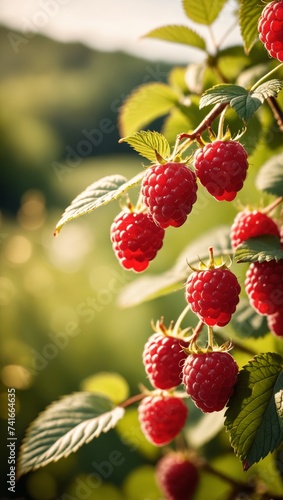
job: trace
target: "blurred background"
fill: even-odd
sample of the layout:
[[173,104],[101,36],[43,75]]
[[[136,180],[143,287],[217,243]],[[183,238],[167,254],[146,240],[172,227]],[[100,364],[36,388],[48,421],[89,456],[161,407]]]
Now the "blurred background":
[[[7,387],[16,388],[16,423],[17,451],[28,426],[46,406],[63,395],[92,388],[93,377],[101,372],[119,373],[115,380],[126,396],[136,394],[140,383],[147,384],[141,358],[144,343],[152,332],[150,322],[164,315],[166,324],[177,318],[185,306],[183,291],[130,309],[120,309],[117,304],[119,291],[134,279],[134,275],[122,271],[112,251],[109,236],[109,229],[113,219],[120,210],[118,202],[114,202],[66,226],[57,238],[53,237],[54,228],[64,209],[81,190],[103,176],[119,173],[130,179],[141,170],[143,161],[124,144],[119,144],[118,114],[125,97],[137,86],[150,81],[165,81],[174,64],[184,66],[201,58],[197,50],[141,38],[150,29],[170,23],[188,25],[179,0],[106,0],[102,1],[77,0],[0,0],[0,147],[1,169],[0,197],[1,202],[0,237],[1,265],[0,283],[1,337],[0,404],[1,432],[5,444],[7,432]],[[147,485],[149,500],[162,498],[153,480],[153,466],[160,452],[143,440],[134,412],[130,413],[118,432],[113,431],[84,447],[67,459],[26,475],[18,483],[15,495],[8,496],[5,480],[1,480],[1,498],[52,499],[60,498],[121,499],[139,499],[137,484]],[[191,217],[191,224],[178,229],[178,236],[169,228],[166,234],[165,246],[150,267],[150,273],[158,273],[167,269],[189,241],[215,225],[229,223],[236,210],[234,205],[225,210],[217,203],[211,209],[207,200],[205,214]],[[122,464],[104,475],[103,484],[89,486],[88,475],[94,471],[92,463],[107,464],[113,450],[119,450],[123,459]],[[5,445],[0,467],[4,473],[7,463]],[[223,15],[230,15],[235,5],[232,0]],[[240,40],[235,30],[226,44]],[[224,449],[229,446],[223,437]]]

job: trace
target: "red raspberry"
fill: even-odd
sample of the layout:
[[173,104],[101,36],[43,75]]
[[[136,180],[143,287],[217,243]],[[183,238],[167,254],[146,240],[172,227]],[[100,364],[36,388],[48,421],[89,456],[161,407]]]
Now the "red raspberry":
[[269,315],[267,317],[267,323],[270,330],[275,336],[283,337],[283,310],[281,307],[281,309],[274,313],[275,314]]
[[258,25],[259,38],[262,43],[270,56],[282,62],[283,62],[283,1],[279,0],[267,4],[263,10],[259,20]]
[[142,431],[147,439],[156,446],[163,446],[169,443],[177,436],[184,426],[188,415],[188,410],[182,399],[172,396],[163,395],[161,396],[146,396],[141,402],[138,407],[138,415]]
[[202,184],[213,197],[219,201],[230,201],[234,199],[237,193],[242,187],[247,174],[248,165],[247,158],[247,153],[243,146],[238,142],[232,140],[226,141],[219,140],[202,147],[195,153],[194,164],[197,176]]
[[189,500],[193,497],[199,481],[199,475],[197,467],[184,455],[181,453],[171,452],[160,459],[156,467],[156,479],[160,488],[168,500]]
[[145,204],[155,223],[164,228],[169,226],[178,227],[184,224],[197,198],[197,188],[196,175],[185,164],[177,163],[166,163],[168,164],[157,165],[148,169],[142,181],[141,190]]
[[260,236],[265,235],[274,235],[280,237],[279,229],[276,223],[267,215],[259,211],[255,210],[251,213],[248,209],[238,213],[231,227],[230,237],[232,246],[235,249],[242,243],[246,240],[252,237]]
[[251,264],[246,274],[245,284],[246,292],[253,307],[259,314],[265,315],[269,315],[273,314],[283,307],[283,260],[278,261],[272,260],[273,261],[259,263],[258,261]]
[[191,306],[192,311],[208,326],[212,326],[216,325],[221,327],[229,323],[239,301],[240,286],[236,277],[228,268],[215,268],[201,271],[195,271],[188,277],[186,285],[186,300]]
[[214,351],[212,352],[193,354],[189,355],[184,366],[183,373],[183,381],[186,391],[193,400],[197,407],[206,413],[222,410],[233,393],[233,389],[236,382],[238,371],[238,367],[233,357],[227,352]]
[[120,263],[127,270],[132,269],[137,272],[144,271],[148,266],[150,261],[154,259],[158,251],[163,246],[164,229],[158,227],[146,213],[133,213],[121,212],[114,220],[111,226],[110,234],[114,252]]
[[148,376],[151,383],[155,388],[164,389],[169,389],[178,386],[182,380],[182,368],[187,355],[186,355],[181,346],[188,347],[188,343],[175,337],[161,333],[155,333],[150,337],[145,345],[143,353],[143,362]]

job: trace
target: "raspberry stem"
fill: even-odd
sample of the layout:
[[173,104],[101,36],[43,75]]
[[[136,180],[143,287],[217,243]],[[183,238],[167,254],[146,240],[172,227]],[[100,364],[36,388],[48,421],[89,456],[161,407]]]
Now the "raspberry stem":
[[283,67],[283,63],[280,63],[279,65],[274,68],[269,72],[262,77],[251,87],[250,92],[252,92],[256,90],[261,84],[262,83],[268,78],[275,72],[282,67]]
[[267,215],[268,214],[272,211],[279,205],[283,202],[283,197],[280,197],[271,203],[263,210],[261,212]]
[[178,332],[181,328],[180,326],[182,321],[187,313],[190,309],[190,305],[188,304],[179,316],[175,324],[172,332],[173,336],[178,336]]
[[208,349],[211,350],[209,349],[213,350],[214,339],[213,328],[210,326],[208,326]]

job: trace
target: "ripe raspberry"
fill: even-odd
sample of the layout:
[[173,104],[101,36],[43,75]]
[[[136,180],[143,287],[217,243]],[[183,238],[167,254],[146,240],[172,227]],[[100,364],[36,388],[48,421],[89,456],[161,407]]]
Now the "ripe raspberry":
[[259,20],[258,25],[259,39],[263,44],[270,56],[282,62],[283,62],[283,1],[279,0],[267,4],[263,10]]
[[186,300],[191,306],[192,311],[208,326],[212,326],[216,325],[221,327],[229,323],[239,301],[240,286],[236,277],[228,268],[220,268],[209,269],[201,271],[195,271],[188,277],[186,285]]
[[144,347],[143,356],[143,361],[145,369],[151,383],[155,388],[164,389],[169,389],[178,386],[182,380],[182,367],[187,356],[181,346],[188,347],[188,342],[169,335],[166,335],[160,332],[151,335]]
[[141,428],[146,438],[152,443],[157,446],[163,446],[169,443],[177,436],[184,426],[188,415],[188,410],[182,399],[172,396],[163,395],[161,396],[146,396],[141,402],[138,407],[138,414]]
[[127,270],[132,269],[137,272],[144,271],[148,266],[150,261],[154,259],[158,251],[163,246],[164,229],[158,227],[146,213],[133,213],[121,212],[116,217],[111,225],[110,234],[114,252],[120,263]]
[[199,475],[197,467],[187,458],[182,453],[170,452],[159,460],[156,467],[156,479],[160,488],[168,500],[190,500],[193,496],[197,487],[199,479]]
[[236,382],[238,371],[238,367],[232,356],[227,352],[214,351],[212,352],[193,354],[189,355],[184,366],[183,373],[183,382],[186,390],[193,400],[197,407],[206,413],[222,410],[233,393],[233,389]]
[[242,243],[246,240],[252,237],[260,236],[265,235],[274,235],[280,237],[279,229],[276,223],[267,215],[259,211],[255,210],[251,213],[248,209],[238,213],[232,225],[230,234],[231,244],[234,249],[238,247]]
[[177,163],[166,163],[168,164],[157,165],[148,169],[142,181],[141,190],[145,204],[155,223],[164,229],[169,226],[178,227],[184,224],[197,198],[197,188],[196,175],[185,164]]
[[259,314],[265,315],[269,315],[273,314],[283,307],[283,259],[277,262],[274,260],[267,262],[255,262],[251,264],[246,274],[245,285],[246,292],[253,307]]
[[195,153],[194,164],[196,170],[196,174],[202,184],[213,197],[219,201],[232,201],[235,197],[237,193],[242,187],[247,174],[248,165],[247,158],[247,153],[243,146],[238,142],[232,140],[226,141],[218,140],[201,148]]
[[279,336],[283,337],[283,310],[281,307],[281,309],[274,313],[275,314],[269,315],[267,317],[267,323],[270,330],[275,336]]

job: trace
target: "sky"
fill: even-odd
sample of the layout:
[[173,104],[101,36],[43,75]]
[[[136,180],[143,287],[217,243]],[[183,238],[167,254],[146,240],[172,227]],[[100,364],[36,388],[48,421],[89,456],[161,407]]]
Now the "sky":
[[[122,50],[147,59],[178,63],[185,63],[189,61],[199,61],[202,56],[200,51],[178,44],[142,38],[144,34],[153,29],[168,24],[183,24],[195,29],[206,38],[210,40],[207,28],[199,25],[194,25],[186,16],[183,10],[181,0],[0,0],[0,23],[12,30],[20,31],[23,36],[32,38],[33,33],[41,33],[60,41],[79,41],[89,46],[105,51]],[[232,23],[231,12],[235,7],[235,0],[230,0],[221,17],[214,27],[215,39],[221,37],[223,33]],[[233,44],[237,42],[241,43],[240,33],[235,29],[230,32],[225,45]]]

